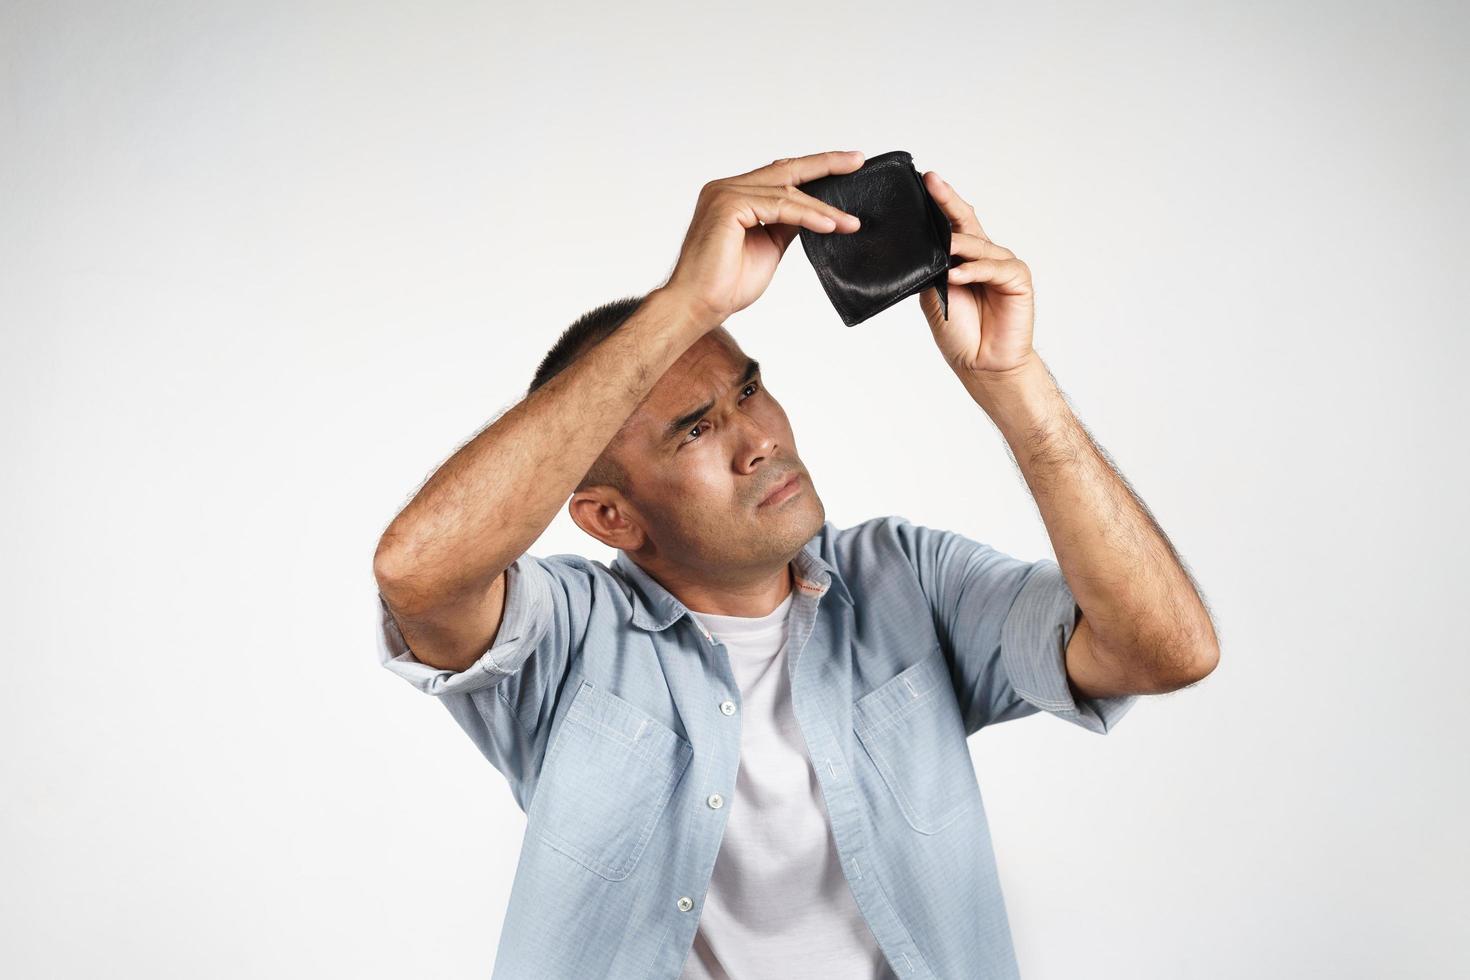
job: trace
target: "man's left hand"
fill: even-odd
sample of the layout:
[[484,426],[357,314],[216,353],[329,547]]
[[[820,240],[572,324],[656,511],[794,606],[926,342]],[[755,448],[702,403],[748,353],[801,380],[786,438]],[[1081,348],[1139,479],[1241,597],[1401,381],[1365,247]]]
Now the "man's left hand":
[[943,356],[957,374],[981,380],[1002,380],[1023,370],[1034,358],[1032,343],[1034,320],[1034,295],[1029,267],[1008,249],[989,240],[971,205],[933,170],[923,174],[927,190],[952,224],[951,254],[965,260],[948,271],[948,321],[942,317],[936,288],[924,289],[919,301]]

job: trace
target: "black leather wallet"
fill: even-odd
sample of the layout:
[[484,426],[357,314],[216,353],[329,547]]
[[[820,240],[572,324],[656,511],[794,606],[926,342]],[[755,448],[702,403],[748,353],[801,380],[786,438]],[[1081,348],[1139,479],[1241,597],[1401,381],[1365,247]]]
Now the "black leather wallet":
[[859,231],[821,233],[802,228],[799,233],[806,254],[832,304],[849,328],[931,285],[937,289],[943,313],[947,320],[947,274],[950,267],[951,223],[929,195],[908,151],[896,150],[868,158],[858,170],[844,174],[831,174],[799,185],[800,190],[860,218]]

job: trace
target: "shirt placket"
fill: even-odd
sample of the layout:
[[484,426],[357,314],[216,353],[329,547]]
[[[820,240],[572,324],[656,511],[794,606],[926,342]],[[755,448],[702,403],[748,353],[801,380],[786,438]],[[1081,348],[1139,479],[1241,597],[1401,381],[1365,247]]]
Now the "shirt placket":
[[[702,723],[697,728],[707,736],[710,727],[717,733],[714,754],[707,771],[717,774],[710,785],[700,791],[697,804],[702,812],[691,829],[686,855],[698,857],[689,871],[690,879],[702,882],[707,893],[728,816],[724,804],[733,796],[739,769],[742,720],[740,714],[739,689],[727,659],[722,663],[718,657],[712,663],[700,657],[700,670],[706,671],[707,683],[700,686],[712,691],[717,686],[707,680],[714,676],[725,693],[716,701],[711,697],[709,709],[713,714],[709,727]],[[678,948],[684,951],[676,966],[681,966],[694,939],[704,902],[691,891],[685,891],[674,899],[675,915],[683,917],[682,936]],[[688,619],[712,649],[723,646],[696,616],[688,615]],[[700,821],[712,821],[701,827]]]
[[816,662],[803,669],[802,653],[815,628],[818,604],[831,586],[796,575],[798,594],[793,604],[790,647],[788,653],[793,708],[824,797],[838,855],[856,901],[890,964],[902,980],[924,980],[933,976],[866,860],[869,842],[864,831],[863,809],[845,765],[845,756],[828,713],[823,711],[823,691],[814,688],[821,665]]

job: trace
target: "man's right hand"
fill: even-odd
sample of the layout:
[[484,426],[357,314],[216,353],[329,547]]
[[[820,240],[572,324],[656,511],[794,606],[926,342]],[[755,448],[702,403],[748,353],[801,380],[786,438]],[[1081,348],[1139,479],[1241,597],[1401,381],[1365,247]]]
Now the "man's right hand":
[[857,151],[831,151],[794,158],[783,158],[751,172],[711,181],[703,186],[675,268],[664,288],[691,302],[711,328],[755,301],[766,289],[785,250],[802,228],[820,233],[857,231],[859,219],[797,189],[797,185],[826,175],[853,172],[864,163],[864,155]]

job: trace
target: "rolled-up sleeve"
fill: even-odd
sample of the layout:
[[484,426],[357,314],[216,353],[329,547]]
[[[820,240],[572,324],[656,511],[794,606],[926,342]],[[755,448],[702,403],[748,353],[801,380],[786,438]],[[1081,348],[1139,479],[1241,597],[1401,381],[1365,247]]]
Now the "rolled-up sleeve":
[[585,632],[592,595],[592,565],[579,555],[555,555],[544,558],[525,553],[508,567],[503,615],[494,639],[472,665],[459,672],[427,666],[415,656],[379,593],[378,659],[382,666],[443,704],[480,751],[506,777],[518,802],[524,807],[544,760],[556,695],[568,671],[573,651]]
[[1090,699],[1075,696],[1067,680],[1065,651],[1081,612],[1058,564],[1052,560],[1024,561],[954,531],[931,528],[892,514],[874,525],[892,540],[913,568],[940,632],[968,734],[990,725],[1045,711],[1099,734],[1106,734],[1131,706],[1136,696]]
[[1033,563],[1008,611],[1002,627],[1000,649],[1002,663],[1011,685],[1019,697],[1038,708],[1100,734],[1106,734],[1137,700],[1135,695],[1092,699],[1073,695],[1066,672],[1065,652],[1081,612],[1057,562],[1045,558]]
[[461,671],[434,668],[418,660],[407,644],[387,604],[379,593],[380,623],[378,638],[380,664],[424,693],[437,696],[468,693],[497,684],[507,677],[517,674],[534,651],[551,624],[552,586],[550,573],[531,555],[523,554],[507,568],[506,589],[501,623],[493,641],[474,664]]

